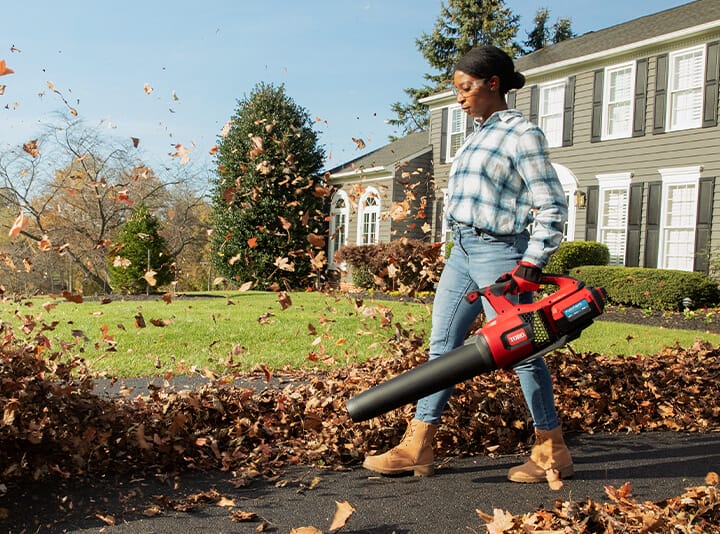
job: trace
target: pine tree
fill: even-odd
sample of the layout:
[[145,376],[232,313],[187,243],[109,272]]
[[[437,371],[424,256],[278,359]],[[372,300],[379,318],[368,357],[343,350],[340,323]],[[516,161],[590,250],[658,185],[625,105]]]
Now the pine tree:
[[134,210],[127,222],[121,227],[114,251],[109,257],[108,271],[113,289],[133,293],[147,292],[152,288],[162,286],[171,282],[173,277],[172,266],[174,260],[167,250],[165,240],[159,233],[159,222],[144,205],[139,205]]
[[239,283],[252,282],[256,288],[297,288],[312,285],[317,274],[323,268],[326,230],[324,206],[329,190],[324,186],[320,174],[323,164],[324,150],[318,146],[318,138],[308,113],[285,94],[284,86],[259,83],[249,95],[239,102],[231,121],[228,134],[220,139],[217,156],[218,172],[213,194],[214,231],[212,237],[213,263],[217,271],[227,279]]
[[448,0],[447,6],[441,3],[441,12],[430,35],[425,33],[416,40],[416,46],[428,63],[436,72],[423,75],[428,83],[421,88],[409,88],[404,91],[411,98],[409,103],[395,102],[390,109],[396,114],[396,118],[389,119],[388,123],[400,129],[402,136],[428,127],[428,116],[427,107],[419,103],[419,99],[450,87],[454,66],[459,58],[471,48],[485,44],[490,44],[500,47],[514,57],[520,53],[521,49],[514,41],[519,27],[519,18],[506,8],[503,0]]
[[534,25],[533,29],[528,33],[528,39],[523,43],[527,48],[524,53],[530,53],[544,48],[550,44],[556,44],[562,41],[571,39],[576,37],[571,27],[571,20],[567,18],[560,18],[550,27],[548,27],[549,12],[548,8],[539,8],[533,20]]

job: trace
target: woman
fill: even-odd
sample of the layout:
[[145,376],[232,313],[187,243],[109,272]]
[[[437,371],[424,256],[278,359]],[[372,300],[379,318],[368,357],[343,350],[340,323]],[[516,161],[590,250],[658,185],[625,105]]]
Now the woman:
[[[522,88],[526,78],[515,70],[512,60],[505,52],[493,46],[482,46],[471,50],[459,60],[455,68],[453,81],[458,103],[474,120],[475,128],[454,156],[448,186],[447,220],[453,233],[454,245],[441,276],[434,299],[429,357],[437,358],[463,343],[474,320],[483,310],[489,320],[497,314],[483,299],[467,300],[468,294],[497,281],[505,281],[507,292],[531,303],[532,292],[538,289],[543,267],[560,244],[567,211],[564,191],[548,158],[545,138],[541,130],[516,110],[508,108],[505,97],[509,90]],[[545,481],[547,470],[557,470],[562,478],[573,475],[572,459],[563,438],[555,407],[551,376],[543,358],[514,367],[535,425],[536,440],[527,463],[510,469],[508,479],[518,482]],[[432,475],[434,457],[432,443],[444,409],[454,388],[450,388],[418,400],[415,414],[398,446],[383,454],[365,457],[364,468],[389,475],[413,470],[415,475]],[[527,229],[533,221],[532,234]]]

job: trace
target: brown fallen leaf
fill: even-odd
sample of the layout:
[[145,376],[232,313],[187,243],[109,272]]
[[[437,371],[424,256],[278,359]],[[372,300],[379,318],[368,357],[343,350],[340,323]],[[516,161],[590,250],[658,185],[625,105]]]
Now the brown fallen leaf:
[[329,529],[331,531],[337,530],[343,527],[351,516],[356,510],[346,501],[340,502],[336,501],[336,511],[333,519]]
[[251,522],[256,521],[260,518],[255,512],[251,512],[236,510],[231,513],[229,517],[231,521],[236,522]]

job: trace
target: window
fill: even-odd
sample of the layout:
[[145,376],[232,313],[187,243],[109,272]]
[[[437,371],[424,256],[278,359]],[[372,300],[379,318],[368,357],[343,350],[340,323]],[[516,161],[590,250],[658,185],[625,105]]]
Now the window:
[[562,146],[563,136],[563,118],[565,87],[564,81],[540,86],[538,118],[538,124],[543,131],[550,147],[557,147]]
[[466,135],[466,127],[467,117],[466,115],[459,106],[449,108],[448,116],[449,120],[448,131],[448,151],[449,149],[447,160],[450,161],[464,142]]
[[627,238],[627,218],[629,194],[630,176],[629,172],[609,175],[598,175],[599,189],[598,240],[609,248],[610,256],[609,265],[624,265],[625,259],[625,250]]
[[695,248],[695,227],[698,198],[698,187],[700,175],[700,167],[688,167],[672,169],[660,169],[663,184],[662,193],[660,237],[658,267],[662,268],[689,271],[693,271]]
[[631,63],[607,68],[605,72],[604,94],[603,96],[602,139],[614,139],[632,136],[633,112],[633,96],[634,92],[635,64]]
[[379,242],[380,204],[380,196],[375,188],[369,187],[360,198],[359,209],[358,245],[375,244]]
[[349,214],[349,200],[346,191],[338,190],[332,198],[330,217],[330,235],[328,249],[328,267],[335,267],[334,255],[341,247],[347,243],[347,226]]
[[705,47],[697,47],[673,53],[669,55],[668,96],[668,121],[667,128],[669,131],[702,127],[703,95],[703,87],[705,56]]

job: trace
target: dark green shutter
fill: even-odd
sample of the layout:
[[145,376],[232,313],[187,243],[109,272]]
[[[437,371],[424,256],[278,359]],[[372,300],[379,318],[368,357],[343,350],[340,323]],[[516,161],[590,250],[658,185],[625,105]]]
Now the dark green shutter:
[[696,221],[695,240],[694,271],[705,272],[709,272],[710,242],[710,237],[712,224],[713,202],[715,181],[714,177],[700,178],[699,184],[697,217]]
[[563,133],[562,146],[572,146],[573,142],[574,101],[575,93],[575,76],[570,76],[567,81],[565,88],[564,103],[563,128]]
[[662,186],[662,182],[651,182],[647,184],[648,190],[646,225],[645,254],[644,257],[644,267],[652,268],[656,268],[658,262],[660,221]]
[[668,55],[664,54],[656,57],[656,72],[653,119],[653,134],[665,133],[667,99],[668,67]]
[[597,241],[598,237],[598,218],[599,196],[599,185],[588,186],[587,194],[586,211],[586,241]]
[[634,98],[633,121],[633,127],[632,136],[635,137],[645,136],[645,130],[646,115],[647,101],[648,64],[648,58],[637,60],[636,67],[635,90]]
[[448,108],[443,108],[441,116],[441,126],[440,149],[440,163],[446,163],[447,159],[446,154],[447,154],[448,138]]
[[717,126],[718,118],[718,86],[720,74],[718,56],[719,56],[720,42],[716,41],[707,45],[704,94],[703,113],[703,120],[702,127],[713,127]]
[[627,239],[624,265],[628,267],[639,267],[640,255],[640,244],[642,215],[643,183],[633,183],[630,187],[628,209]]
[[530,89],[531,90],[530,97],[530,105],[529,120],[538,125],[539,105],[539,90],[537,85],[533,85]]
[[601,140],[602,132],[603,97],[604,70],[601,69],[594,72],[594,76],[592,100],[591,136],[591,142],[597,142]]

